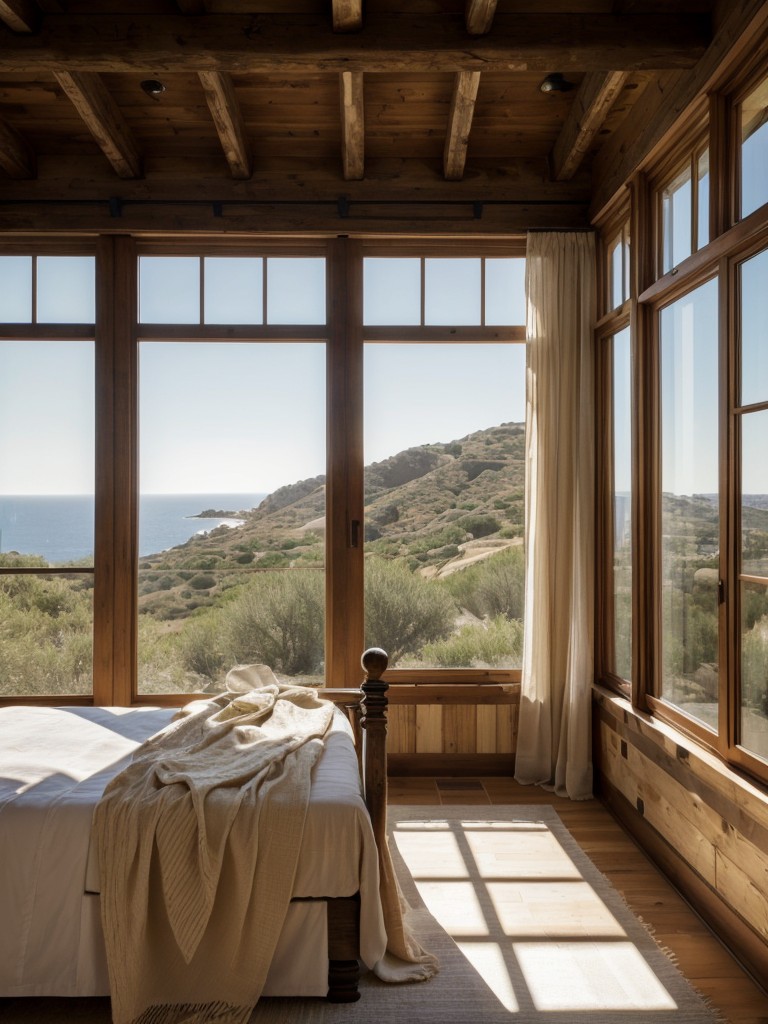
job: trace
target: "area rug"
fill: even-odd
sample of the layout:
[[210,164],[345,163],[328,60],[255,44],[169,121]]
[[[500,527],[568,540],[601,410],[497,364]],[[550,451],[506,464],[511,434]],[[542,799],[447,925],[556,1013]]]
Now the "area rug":
[[381,1024],[472,1024],[688,1024],[712,1024],[722,1019],[695,992],[616,891],[575,842],[554,809],[546,806],[482,806],[395,806],[388,808],[390,846],[403,893],[410,907],[409,920],[423,945],[440,958],[440,974],[428,982],[396,986],[383,984],[369,974],[362,979],[359,1003],[335,1006],[312,1000],[263,1000],[254,1013],[251,1024],[342,1024],[365,1020]]
[[[403,894],[410,908],[407,919],[424,946],[440,958],[440,974],[426,983],[387,985],[368,973],[361,980],[361,1000],[351,1004],[331,1005],[320,999],[263,999],[254,1011],[250,1024],[432,1024],[722,1024],[722,1020],[696,993],[606,879],[575,842],[554,809],[547,806],[394,806],[389,809],[390,847]],[[52,1000],[0,1000],[0,1017],[8,1024],[109,1024],[109,1000],[96,999]]]

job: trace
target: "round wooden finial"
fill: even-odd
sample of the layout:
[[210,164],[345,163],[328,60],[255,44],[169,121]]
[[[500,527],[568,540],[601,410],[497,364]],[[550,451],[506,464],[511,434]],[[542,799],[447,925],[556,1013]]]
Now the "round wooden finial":
[[386,670],[388,665],[388,655],[383,649],[374,647],[366,650],[362,656],[361,663],[366,675],[369,680],[378,680]]

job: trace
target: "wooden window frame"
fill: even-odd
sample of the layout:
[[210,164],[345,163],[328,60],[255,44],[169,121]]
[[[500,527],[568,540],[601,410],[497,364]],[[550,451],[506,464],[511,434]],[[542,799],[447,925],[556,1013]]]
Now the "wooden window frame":
[[[137,693],[138,555],[138,353],[141,340],[326,341],[326,405],[335,415],[327,415],[326,558],[326,686],[358,686],[361,672],[359,659],[364,643],[363,588],[363,547],[350,545],[350,523],[363,519],[363,346],[366,341],[400,340],[460,343],[470,341],[525,342],[525,327],[435,328],[365,330],[362,321],[362,273],[364,255],[475,256],[525,256],[525,239],[459,240],[362,240],[347,238],[212,238],[103,235],[80,239],[4,239],[0,245],[2,254],[96,255],[96,325],[10,325],[0,329],[0,337],[76,337],[96,341],[96,457],[94,563],[93,693],[89,696],[51,695],[39,698],[14,695],[1,702],[139,706],[151,704],[181,705],[196,694],[141,694]],[[326,326],[151,325],[138,322],[138,257],[145,255],[197,255],[323,256],[326,260],[327,318]],[[393,670],[387,676],[389,682],[409,685],[448,686],[519,683],[520,670]]]
[[[92,239],[64,239],[40,237],[33,242],[9,239],[0,241],[0,255],[32,255],[32,320],[28,323],[10,324],[0,323],[0,340],[22,341],[82,341],[94,343],[96,418],[99,414],[98,381],[100,369],[103,362],[101,347],[98,340],[98,257],[95,283],[97,308],[96,323],[84,324],[70,323],[62,324],[40,323],[36,321],[37,298],[36,293],[36,276],[37,256],[97,256],[97,248]],[[0,575],[61,576],[91,576],[94,581],[92,617],[95,624],[98,606],[103,600],[103,593],[96,567],[96,524],[94,524],[94,563],[92,567],[22,567],[1,569]],[[57,704],[79,706],[92,704],[95,700],[96,684],[96,649],[94,641],[93,658],[94,686],[91,694],[68,694],[56,695]],[[30,695],[23,698],[23,703],[34,705],[50,705],[51,697]],[[97,428],[95,439],[96,450],[93,461],[97,464],[100,435]],[[15,696],[1,703],[18,703],[20,699]]]
[[[506,327],[484,325],[484,273],[481,273],[481,325],[468,327],[434,326],[424,324],[424,261],[429,258],[478,258],[482,260],[495,258],[524,258],[526,254],[525,239],[488,240],[484,242],[470,241],[466,243],[419,240],[378,241],[362,241],[360,249],[361,261],[367,257],[418,257],[422,259],[421,274],[421,325],[400,326],[365,326],[360,316],[360,363],[362,368],[362,351],[365,344],[386,343],[443,344],[494,343],[502,344],[525,343],[525,325]],[[409,686],[505,685],[519,687],[521,669],[406,669],[392,668],[387,671],[386,678],[390,684]],[[362,473],[359,485],[362,499]],[[357,460],[362,470],[362,457]]]
[[[636,493],[633,503],[633,533],[636,543],[633,606],[640,615],[633,631],[633,677],[631,689],[633,705],[689,736],[730,765],[768,784],[768,764],[737,744],[739,608],[736,568],[739,556],[738,515],[735,470],[738,448],[734,421],[737,415],[734,393],[737,365],[735,316],[737,307],[736,266],[768,245],[768,203],[741,220],[734,215],[738,207],[738,103],[766,73],[765,61],[759,71],[752,67],[742,85],[715,93],[707,98],[710,164],[710,241],[665,274],[660,274],[660,189],[688,159],[692,170],[705,142],[699,128],[706,111],[700,103],[692,130],[679,139],[649,172],[639,171],[630,184],[633,282],[636,292],[630,300],[630,323],[634,341],[633,394],[637,406],[633,417]],[[717,735],[658,696],[660,692],[660,477],[659,310],[715,276],[719,281],[719,487],[722,505],[720,520],[720,572],[726,599],[719,604],[719,722]],[[604,318],[598,329],[608,333],[611,319]]]
[[731,185],[729,195],[730,201],[728,207],[729,226],[748,219],[764,207],[768,201],[751,214],[741,215],[742,170],[741,107],[744,100],[762,83],[768,83],[768,69],[762,61],[751,70],[728,95],[727,100],[726,129],[727,137],[728,175]]

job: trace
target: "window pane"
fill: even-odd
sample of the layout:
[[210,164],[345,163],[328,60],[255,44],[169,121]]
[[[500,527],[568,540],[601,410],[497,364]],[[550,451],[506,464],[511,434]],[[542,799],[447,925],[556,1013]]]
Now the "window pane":
[[32,564],[42,564],[32,555],[44,558],[43,564],[93,564],[94,422],[94,342],[1,341],[0,350],[0,551],[16,551]]
[[0,696],[60,695],[89,695],[92,690],[93,575],[46,575],[4,574],[1,567],[18,564],[14,557],[3,553],[0,557],[0,620],[3,625],[3,641],[0,650]]
[[610,285],[609,289],[610,295],[611,309],[615,309],[623,304],[624,298],[623,247],[620,235],[615,241],[609,251]]
[[709,153],[706,149],[700,156],[697,162],[698,190],[697,203],[697,243],[699,249],[705,246],[709,241]]
[[421,323],[421,260],[417,258],[364,258],[364,325],[417,325]]
[[238,324],[247,325],[263,323],[263,262],[262,258],[226,257],[204,257],[204,323],[209,324]]
[[[513,668],[521,665],[524,588],[523,526],[524,522],[525,350],[523,345],[441,345],[417,344],[368,344],[365,350],[365,593],[366,645],[382,646],[399,667],[462,668]],[[385,396],[386,416],[381,416],[381,396]]]
[[139,685],[141,693],[219,691],[229,668],[241,663],[265,663],[281,678],[322,683],[324,667],[325,351],[324,344],[145,343],[140,346],[140,439]]
[[321,258],[268,258],[267,263],[267,324],[322,325],[326,323],[326,297],[325,260]]
[[768,400],[768,287],[768,249],[742,263],[739,269],[741,286],[740,295],[741,367],[741,404],[745,405]]
[[717,282],[712,280],[661,311],[661,389],[662,479],[661,520],[662,550],[662,591],[663,697],[713,729],[717,728],[718,674],[718,582],[719,578]]
[[525,258],[508,258],[502,259],[490,258],[485,260],[485,323],[490,326],[501,325],[523,325],[526,321],[525,273]]
[[692,244],[691,204],[692,200],[691,177],[690,167],[686,167],[662,192],[663,220],[663,272],[667,272],[692,253]]
[[95,323],[95,259],[91,256],[39,256],[37,260],[37,323]]
[[613,593],[614,617],[614,672],[623,679],[631,679],[632,648],[631,644],[632,622],[631,477],[631,365],[630,332],[628,327],[614,336],[612,345],[613,363],[612,411],[613,441]]
[[0,323],[30,323],[32,319],[32,256],[0,256]]
[[768,436],[768,410],[746,414],[741,417],[742,433],[742,463],[741,472],[742,494],[741,502],[742,506],[742,560],[741,573],[768,577],[768,461],[766,457],[766,440]]
[[768,177],[765,172],[768,165],[768,79],[765,79],[741,104],[741,213],[744,218],[757,209],[768,200]]
[[742,582],[741,590],[741,745],[768,761],[768,583],[761,584]]
[[155,257],[141,256],[139,260],[139,321],[143,323],[172,324],[196,324],[200,322],[200,257]]
[[425,259],[425,323],[429,325],[479,325],[481,321],[481,280],[480,259]]

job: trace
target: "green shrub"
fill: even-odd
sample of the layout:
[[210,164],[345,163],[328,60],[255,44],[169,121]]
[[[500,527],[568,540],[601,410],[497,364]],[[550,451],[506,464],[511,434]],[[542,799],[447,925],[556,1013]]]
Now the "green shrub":
[[178,640],[179,648],[185,668],[199,676],[215,681],[222,676],[226,661],[221,642],[223,632],[220,612],[214,611],[209,614],[194,616],[188,620]]
[[216,585],[216,580],[213,576],[205,574],[198,574],[189,581],[189,586],[196,590],[206,590]]
[[509,619],[522,619],[524,611],[525,563],[524,549],[521,545],[505,549],[444,578],[440,583],[451,595],[458,605],[479,618],[493,618],[501,614]]
[[448,635],[457,612],[454,603],[445,591],[419,576],[413,574],[403,562],[370,557],[365,561],[365,645],[383,647],[389,655],[391,665],[405,654],[418,652],[424,644]]
[[285,572],[269,572],[260,574],[243,587],[229,605],[223,631],[224,637],[223,645],[230,664],[257,662],[267,664],[275,671],[290,675],[315,674],[321,670],[324,656],[324,575],[310,570],[293,570]]
[[500,521],[490,514],[467,515],[458,520],[457,524],[476,539],[491,535],[497,532],[501,527]]
[[516,620],[509,620],[500,615],[486,623],[473,623],[462,626],[453,636],[435,643],[425,645],[421,653],[422,664],[443,668],[468,667],[478,668],[493,667],[518,668],[522,663],[523,623]]

